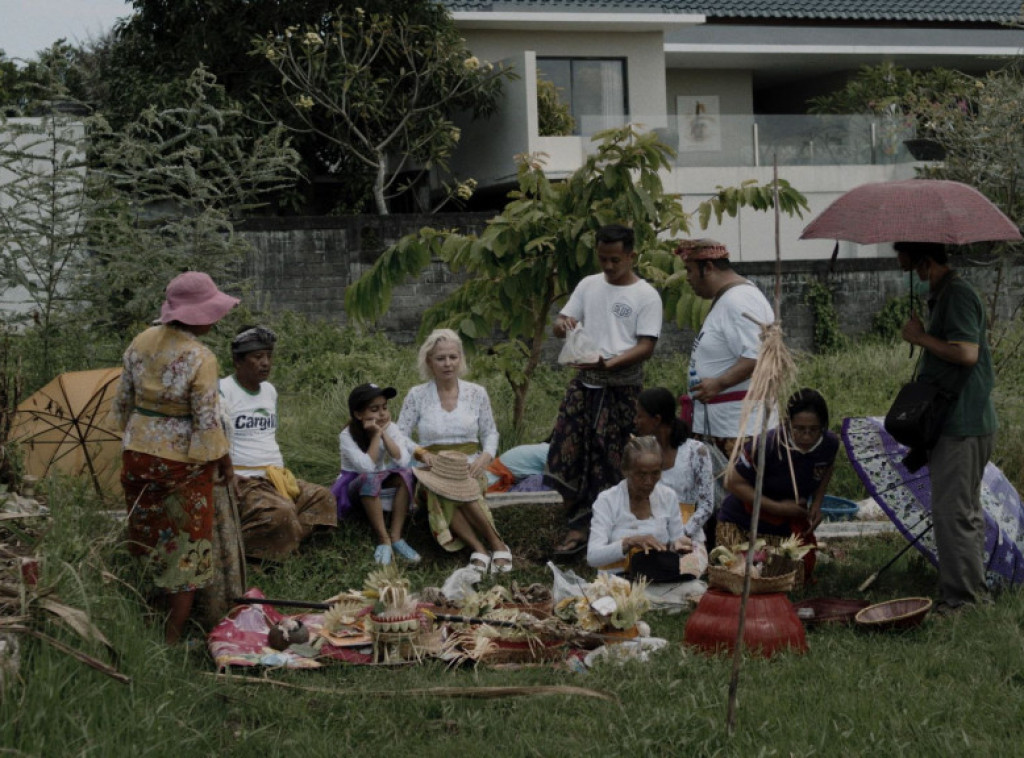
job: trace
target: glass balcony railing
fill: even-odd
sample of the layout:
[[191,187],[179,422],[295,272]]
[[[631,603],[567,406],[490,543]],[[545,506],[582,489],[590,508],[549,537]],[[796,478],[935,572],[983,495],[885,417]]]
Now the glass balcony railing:
[[[655,131],[664,142],[677,151],[676,166],[770,166],[776,159],[779,165],[863,165],[902,163],[915,161],[903,142],[915,136],[913,125],[869,115],[698,115],[682,117],[671,115],[631,116],[629,121]],[[597,131],[622,125],[628,120],[622,116],[581,116],[576,119],[582,135],[591,135]],[[584,148],[589,153],[597,148],[588,136],[583,136]]]

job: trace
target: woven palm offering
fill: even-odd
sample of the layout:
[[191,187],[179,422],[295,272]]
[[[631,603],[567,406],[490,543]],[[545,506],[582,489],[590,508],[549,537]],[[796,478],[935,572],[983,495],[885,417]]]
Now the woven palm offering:
[[[751,567],[750,588],[751,594],[791,592],[802,573],[802,559],[814,546],[803,544],[799,537],[795,535],[784,540],[778,545],[768,545],[765,540],[759,539],[754,546],[753,563]],[[708,583],[711,588],[727,591],[737,595],[742,594],[747,567],[747,552],[751,547],[746,543],[735,546],[717,546],[709,556]]]
[[599,573],[595,581],[582,587],[582,595],[565,598],[556,604],[554,613],[557,617],[606,642],[622,641],[637,636],[637,626],[643,614],[650,606],[645,582],[632,582],[609,573]]
[[363,592],[369,597],[375,597],[376,601],[366,624],[367,631],[373,639],[373,659],[379,663],[397,663],[420,660],[422,654],[418,644],[424,619],[409,592],[409,582],[392,564],[368,575]]
[[[550,602],[539,593],[520,590],[514,583],[511,590],[499,585],[493,586],[485,592],[473,592],[460,599],[455,607],[459,615],[457,620],[448,616],[444,630],[444,637],[438,656],[453,666],[465,663],[477,664],[528,663],[561,659],[577,631],[552,615]],[[546,591],[546,597],[550,597],[550,591]]]

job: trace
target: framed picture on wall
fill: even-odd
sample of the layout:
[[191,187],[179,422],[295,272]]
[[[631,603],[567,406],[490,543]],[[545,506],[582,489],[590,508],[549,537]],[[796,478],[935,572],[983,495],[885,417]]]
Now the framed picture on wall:
[[721,128],[718,96],[709,95],[707,96],[680,96],[676,98],[680,152],[717,151],[722,150],[721,135]]

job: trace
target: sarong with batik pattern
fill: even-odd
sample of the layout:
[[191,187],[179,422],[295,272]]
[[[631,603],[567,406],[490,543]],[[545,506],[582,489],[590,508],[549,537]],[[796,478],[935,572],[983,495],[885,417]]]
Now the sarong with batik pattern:
[[203,587],[213,579],[212,533],[214,513],[213,502],[213,477],[216,466],[214,462],[188,463],[174,461],[136,451],[126,450],[123,455],[121,480],[128,506],[128,540],[130,552],[144,559],[156,587],[170,593],[190,591]]
[[600,493],[622,480],[621,466],[624,449],[633,431],[637,397],[642,389],[640,385],[588,387],[578,378],[574,378],[569,384],[561,405],[551,441],[544,477],[545,484],[559,491],[571,507],[568,517],[570,529],[585,531],[589,529],[592,504]]

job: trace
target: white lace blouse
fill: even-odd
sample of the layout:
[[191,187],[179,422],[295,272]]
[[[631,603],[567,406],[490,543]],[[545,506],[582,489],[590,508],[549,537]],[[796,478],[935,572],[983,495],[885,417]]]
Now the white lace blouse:
[[499,436],[486,390],[480,385],[460,380],[457,406],[451,411],[447,411],[442,407],[435,382],[431,381],[411,388],[404,400],[398,422],[399,429],[408,439],[415,437],[421,445],[478,443],[483,451],[495,457],[497,453]]
[[709,452],[703,443],[693,439],[687,439],[677,450],[674,466],[662,472],[661,483],[672,489],[675,493],[679,502],[695,505],[695,511],[684,526],[685,535],[696,541],[704,542],[703,526],[713,512],[714,498],[714,486],[712,460]]

